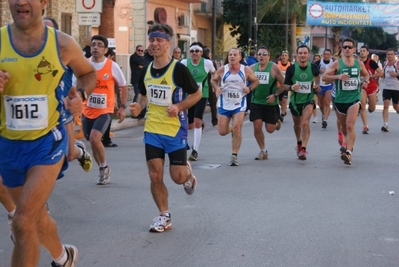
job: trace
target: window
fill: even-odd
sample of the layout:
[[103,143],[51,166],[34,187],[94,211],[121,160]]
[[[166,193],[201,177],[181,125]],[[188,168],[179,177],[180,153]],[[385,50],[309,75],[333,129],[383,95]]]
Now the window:
[[65,33],[71,35],[72,33],[72,24],[71,26],[72,18],[72,14],[68,13],[62,13],[61,16],[61,28],[60,30]]

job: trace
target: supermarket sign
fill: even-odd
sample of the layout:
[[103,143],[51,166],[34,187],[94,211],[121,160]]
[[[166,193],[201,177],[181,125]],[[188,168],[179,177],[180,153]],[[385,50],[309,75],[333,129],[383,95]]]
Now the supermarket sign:
[[307,25],[326,26],[349,27],[386,27],[399,26],[399,4],[389,4],[369,3],[327,2],[307,1],[307,12],[306,21]]

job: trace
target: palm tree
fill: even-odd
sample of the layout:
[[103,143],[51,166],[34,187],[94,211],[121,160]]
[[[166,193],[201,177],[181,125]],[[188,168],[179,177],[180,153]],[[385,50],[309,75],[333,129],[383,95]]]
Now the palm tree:
[[296,35],[297,29],[297,21],[305,21],[306,15],[306,1],[300,0],[262,0],[259,3],[258,13],[260,22],[264,17],[279,11],[280,14],[286,14],[286,5],[288,1],[288,13],[290,28],[291,35],[290,36],[290,45],[292,51],[296,51],[297,45]]

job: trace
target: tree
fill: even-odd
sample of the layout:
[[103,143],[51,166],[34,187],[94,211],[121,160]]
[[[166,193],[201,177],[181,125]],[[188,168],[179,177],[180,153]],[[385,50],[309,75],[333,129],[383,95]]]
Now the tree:
[[[267,16],[262,14],[259,8],[265,4],[266,0],[262,0],[258,5],[258,31],[254,34],[257,34],[257,45],[266,45],[269,49],[271,54],[279,53],[284,46],[284,41],[283,37],[285,33],[284,27],[280,26],[285,23],[285,12],[281,13],[279,9]],[[248,31],[248,27],[250,22],[248,16],[248,0],[223,0],[224,19],[225,23],[231,24],[230,33],[231,37],[237,37],[237,46],[245,49],[248,48],[248,42],[249,38]]]
[[266,0],[261,2],[259,9],[260,19],[264,17],[273,16],[273,14],[279,14],[283,15],[285,24],[286,5],[287,1],[288,1],[288,14],[290,26],[290,42],[291,50],[295,51],[297,47],[296,35],[297,31],[296,31],[298,23],[305,21],[306,15],[306,1],[299,0]]

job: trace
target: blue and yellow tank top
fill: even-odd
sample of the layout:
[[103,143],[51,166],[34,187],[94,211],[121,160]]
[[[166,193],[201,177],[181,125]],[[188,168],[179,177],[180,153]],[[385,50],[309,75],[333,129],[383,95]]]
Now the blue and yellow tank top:
[[0,135],[11,140],[34,140],[46,135],[49,131],[60,123],[63,106],[62,90],[59,89],[60,82],[65,71],[65,67],[62,63],[60,57],[56,32],[53,28],[46,27],[45,32],[45,42],[39,51],[35,54],[27,55],[17,51],[13,44],[9,25],[0,29],[1,38],[0,57],[0,70],[4,70],[10,73],[10,78],[5,85],[4,90],[1,94],[0,125]]
[[167,136],[176,137],[183,139],[187,138],[188,121],[187,118],[187,111],[181,111],[177,117],[169,117],[166,110],[170,105],[181,102],[185,97],[185,93],[182,88],[176,85],[173,79],[174,71],[177,60],[173,59],[167,68],[164,74],[156,77],[152,76],[151,70],[153,62],[150,63],[145,74],[144,81],[145,87],[147,92],[148,104],[147,119],[145,124],[144,131],[149,133],[162,134]]

